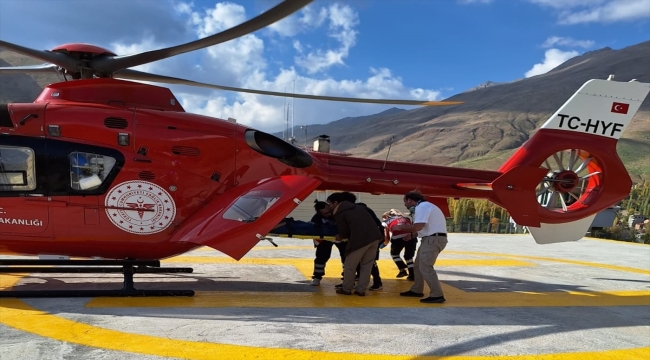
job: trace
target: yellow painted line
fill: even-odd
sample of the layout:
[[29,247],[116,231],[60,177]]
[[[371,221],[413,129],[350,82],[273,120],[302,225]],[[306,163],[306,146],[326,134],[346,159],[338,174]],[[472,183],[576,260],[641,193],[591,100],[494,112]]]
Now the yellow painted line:
[[[410,284],[405,283],[402,289],[393,291],[385,287],[383,291],[367,292],[365,297],[337,295],[332,284],[325,286],[321,285],[321,292],[226,292],[197,292],[195,296],[190,298],[179,297],[167,298],[144,297],[140,298],[95,298],[86,304],[87,308],[136,307],[176,308],[181,307],[204,308],[226,308],[230,307],[251,308],[423,308],[437,307],[458,308],[537,307],[559,307],[628,306],[650,306],[650,291],[571,292],[544,293],[522,292],[493,293],[463,292],[450,293],[449,287],[443,287],[447,301],[445,304],[435,305],[419,303],[419,298],[407,298],[399,296],[399,292],[408,290]],[[262,295],[269,300],[259,300]]]
[[10,289],[22,278],[28,275],[29,274],[1,274],[0,277],[0,290],[9,289]]
[[[234,264],[271,265],[288,265],[293,266],[297,263],[309,263],[312,268],[310,271],[313,271],[313,260],[290,258],[285,259],[281,258],[244,258],[238,261],[230,258],[222,257],[206,257],[180,256],[162,260],[166,263],[211,263]],[[439,259],[436,263],[436,267],[459,266],[495,266],[499,267],[520,266],[535,266],[535,264],[519,260],[503,259]],[[392,273],[397,271],[393,261],[386,259],[382,259],[378,261],[378,265],[390,265]],[[340,266],[340,261],[333,260],[331,259],[327,267],[329,269],[332,262]]]
[[644,274],[645,275],[650,275],[650,270],[606,264],[575,260],[552,258],[533,256],[518,255],[497,253],[479,252],[451,251],[445,251],[445,253],[453,254],[474,255],[485,256],[500,257],[520,259],[537,260],[569,264],[593,267],[606,269],[627,272]]
[[[306,279],[310,279],[313,273],[313,259],[279,258],[244,258],[238,261],[231,258],[221,257],[207,257],[179,256],[164,260],[163,263],[190,263],[197,264],[201,263],[224,264],[272,265],[273,266],[291,266],[297,269]],[[461,259],[457,260],[449,259],[441,259],[436,262],[436,267],[457,266],[513,266],[517,267],[524,266],[535,266],[535,264],[518,260],[504,259],[498,259],[494,260],[490,259]],[[391,274],[397,271],[393,260],[382,259],[377,262],[380,270],[380,274]],[[342,266],[340,260],[329,259],[326,269],[327,274],[335,274],[337,277],[342,271]],[[392,278],[384,276],[387,279]]]
[[582,239],[592,241],[609,242],[619,244],[623,244],[639,246],[643,246],[647,247],[650,245],[641,243],[633,242],[622,241],[607,239],[596,238],[590,237],[585,237]]
[[[341,282],[338,277],[341,271],[340,261],[329,262],[326,270],[328,274],[319,288],[310,288],[304,292],[199,292],[192,298],[96,298],[87,303],[87,307],[267,307],[326,308],[335,307],[402,308],[429,307],[433,305],[421,303],[415,299],[400,297],[398,292],[407,291],[412,283],[402,279],[398,280],[383,276],[384,289],[377,292],[368,291],[365,297],[336,295],[334,285]],[[442,283],[447,303],[439,306],[450,307],[543,307],[566,306],[627,306],[650,305],[650,290],[631,291],[533,292],[467,292]],[[239,261],[228,258],[218,258],[179,256],[165,261],[185,263],[213,263],[286,266],[293,266],[307,279],[311,277],[313,269],[313,260],[272,258],[245,258]],[[437,267],[454,266],[529,266],[532,264],[523,261],[507,259],[475,259],[449,260],[441,259],[436,265]],[[380,260],[378,264],[380,268],[380,273],[390,274],[396,270],[392,260]],[[260,295],[273,300],[261,302]]]
[[[236,360],[263,359],[268,358],[287,360],[338,360],[344,358],[350,360],[402,360],[413,359],[413,355],[399,355],[340,353],[282,348],[265,348],[237,345],[210,343],[203,341],[191,341],[171,339],[110,330],[57,317],[31,307],[19,300],[3,298],[0,302],[0,321],[6,325],[27,332],[52,339],[96,348],[140,354],[187,359],[209,359],[222,358]],[[624,349],[592,352],[498,356],[416,356],[422,360],[560,360],[579,360],[583,359],[600,360],[625,359],[629,360],[642,359],[647,360],[650,347],[633,349]]]
[[[292,246],[280,245],[279,247],[267,246],[258,246],[254,247],[249,251],[268,250],[315,250],[314,246],[305,246],[307,245],[299,246]],[[209,247],[204,247],[197,249],[191,251],[193,252],[211,252],[221,254],[220,252],[216,250]]]

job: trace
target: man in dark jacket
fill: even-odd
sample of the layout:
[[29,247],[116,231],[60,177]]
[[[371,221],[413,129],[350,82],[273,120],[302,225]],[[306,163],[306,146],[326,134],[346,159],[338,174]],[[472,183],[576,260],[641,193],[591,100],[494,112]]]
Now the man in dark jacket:
[[336,290],[337,294],[351,295],[354,284],[356,268],[360,263],[360,272],[356,290],[357,295],[364,296],[370,281],[370,276],[379,242],[382,239],[382,235],[379,231],[373,219],[365,206],[359,205],[346,200],[346,196],[341,193],[335,193],[329,196],[327,200],[331,207],[339,230],[339,235],[341,239],[348,239],[345,252],[344,271],[344,280],[341,288]]

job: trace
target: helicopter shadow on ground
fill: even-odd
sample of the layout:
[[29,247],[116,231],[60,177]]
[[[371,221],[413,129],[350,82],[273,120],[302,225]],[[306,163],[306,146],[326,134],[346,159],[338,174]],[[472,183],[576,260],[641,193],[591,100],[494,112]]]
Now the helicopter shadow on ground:
[[[254,281],[246,280],[241,277],[231,276],[209,277],[191,274],[141,275],[135,274],[134,279],[134,287],[139,290],[185,290],[231,292],[302,292],[313,293],[318,291],[318,289],[307,285],[309,280],[293,281]],[[104,276],[99,280],[95,277],[85,276],[77,274],[48,274],[48,276],[38,275],[40,276],[31,275],[22,279],[19,283],[13,286],[11,290],[20,291],[61,290],[120,290],[123,285],[123,279],[121,275]]]

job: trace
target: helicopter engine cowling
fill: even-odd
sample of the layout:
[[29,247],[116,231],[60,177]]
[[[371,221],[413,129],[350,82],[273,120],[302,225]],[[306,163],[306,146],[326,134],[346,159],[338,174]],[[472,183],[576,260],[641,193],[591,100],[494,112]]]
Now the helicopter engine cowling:
[[252,129],[247,129],[244,134],[245,140],[249,147],[259,153],[269,157],[275,158],[287,165],[297,168],[305,168],[311,166],[313,162],[312,157],[305,151],[288,143],[287,142],[267,133]]

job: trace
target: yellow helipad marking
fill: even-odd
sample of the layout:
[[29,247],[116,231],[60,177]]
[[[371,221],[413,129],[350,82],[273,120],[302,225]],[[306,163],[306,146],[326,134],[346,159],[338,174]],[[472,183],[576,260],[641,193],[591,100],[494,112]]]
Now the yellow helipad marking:
[[[282,245],[276,248],[272,246],[258,246],[254,247],[249,251],[268,250],[315,250],[315,247],[313,245],[309,246],[292,246]],[[191,251],[194,252],[212,252],[216,254],[223,254],[216,250],[209,247],[202,247]]]
[[[264,358],[300,360],[314,359],[321,360],[336,360],[344,358],[351,360],[402,360],[413,359],[414,356],[375,354],[337,353],[330,352],[276,348],[264,348],[248,346],[210,343],[202,341],[186,341],[110,330],[73,321],[54,316],[31,307],[19,300],[11,299],[0,299],[0,321],[5,324],[14,328],[52,339],[96,348],[165,357],[188,359],[210,359],[221,358],[237,360],[260,359]],[[650,347],[645,348],[613,350],[593,352],[521,355],[511,356],[417,356],[423,360],[504,360],[508,359],[529,360],[579,360],[584,359],[601,360],[624,359],[647,359]]]
[[[291,307],[302,308],[317,307],[402,308],[431,307],[431,304],[423,304],[415,299],[400,297],[399,292],[408,290],[411,283],[403,280],[384,279],[384,290],[376,292],[368,291],[365,297],[339,295],[335,293],[333,285],[340,282],[337,277],[326,277],[317,292],[263,292],[264,296],[274,300],[261,305],[259,300],[260,292],[199,292],[192,298],[96,298],[87,303],[86,307],[279,307],[284,308]],[[628,291],[610,291],[506,292],[467,292],[442,283],[447,303],[433,306],[456,307],[543,307],[566,306],[627,306],[650,305],[650,290]],[[293,266],[307,278],[310,278],[313,270],[313,260],[301,259],[257,258],[245,258],[238,262],[229,258],[194,257],[180,256],[165,261],[172,263],[215,263],[288,266]],[[459,260],[441,259],[435,264],[439,269],[448,266],[534,266],[534,264],[513,259],[499,259],[505,257],[517,257],[501,254],[470,252],[448,252],[459,254],[497,257],[498,259],[465,259]],[[392,260],[379,260],[380,273],[388,274],[396,269]],[[600,264],[534,257],[525,257],[533,260],[556,261],[589,266]],[[334,260],[327,268],[329,274],[339,274],[341,270],[340,262]],[[637,272],[641,269],[614,266],[615,270]]]
[[[118,307],[145,307],[168,308],[182,307],[205,308],[249,307],[254,308],[386,308],[453,307],[472,307],[476,308],[515,307],[615,306],[650,306],[650,291],[615,291],[594,293],[580,292],[535,293],[531,292],[485,293],[456,291],[452,294],[449,286],[442,286],[448,303],[439,305],[423,304],[416,299],[400,297],[398,292],[408,290],[408,286],[394,291],[386,288],[381,292],[367,292],[365,297],[337,295],[332,284],[320,286],[328,288],[316,293],[292,292],[197,292],[195,296],[190,298],[181,297],[167,298],[96,298],[87,303],[86,307],[93,308]],[[271,301],[260,302],[260,294]]]
[[624,241],[616,240],[605,239],[589,237],[585,237],[581,240],[597,241],[604,242],[608,242],[615,243],[621,245],[626,245],[643,246],[647,247],[649,245],[641,243]]
[[485,256],[500,257],[520,259],[539,260],[544,261],[579,265],[606,269],[650,275],[650,270],[646,269],[641,269],[621,266],[589,262],[576,260],[552,258],[534,256],[516,255],[496,253],[478,252],[452,251],[445,251],[445,253],[453,254],[474,255]]

